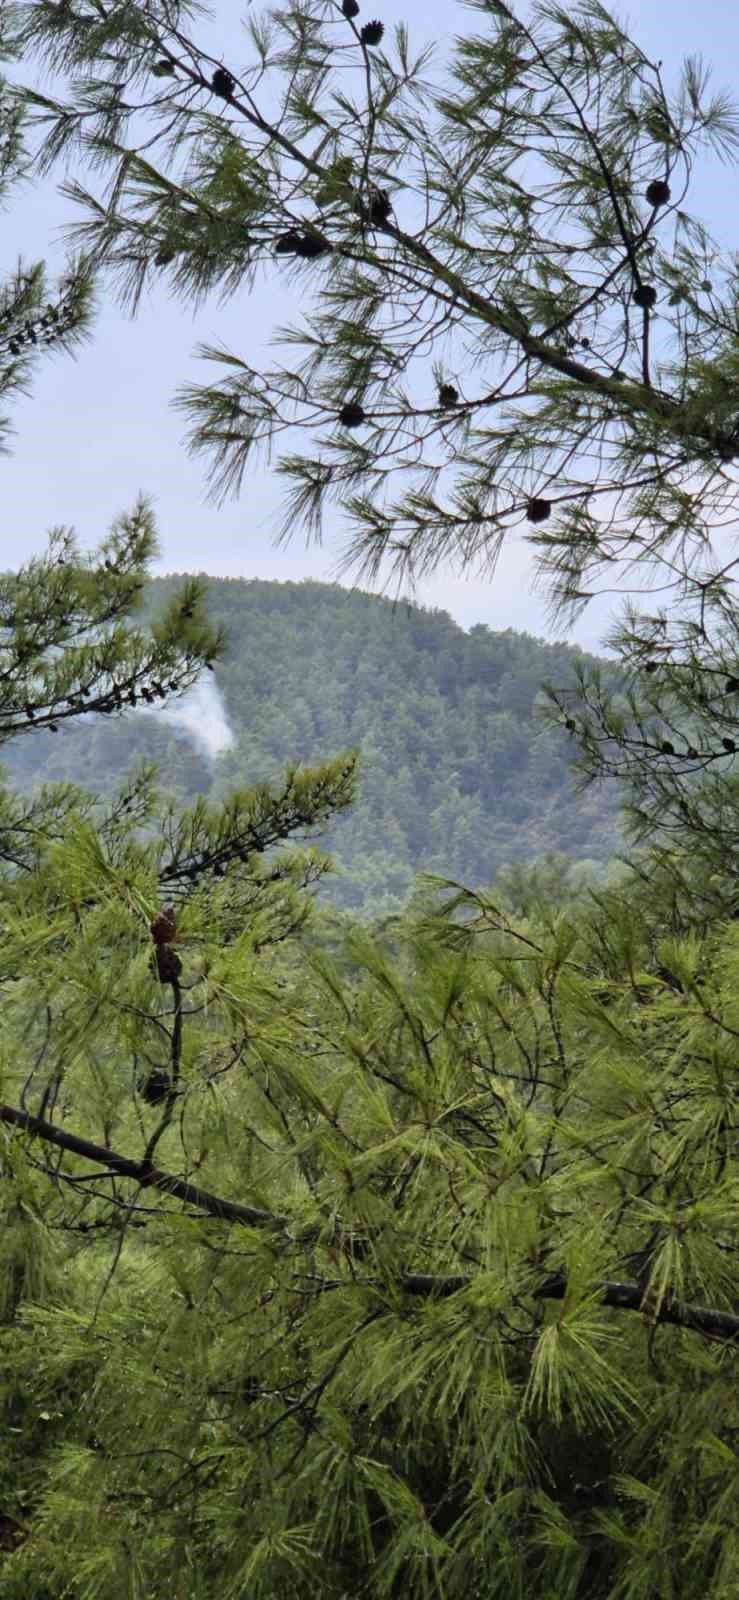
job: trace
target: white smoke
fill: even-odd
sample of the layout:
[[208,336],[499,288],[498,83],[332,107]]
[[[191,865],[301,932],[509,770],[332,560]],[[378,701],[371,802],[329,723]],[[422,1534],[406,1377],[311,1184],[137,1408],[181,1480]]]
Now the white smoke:
[[175,727],[181,727],[196,747],[212,760],[235,743],[234,735],[229,725],[221,695],[211,674],[205,670],[193,687],[164,707],[140,707],[141,714],[150,714]]

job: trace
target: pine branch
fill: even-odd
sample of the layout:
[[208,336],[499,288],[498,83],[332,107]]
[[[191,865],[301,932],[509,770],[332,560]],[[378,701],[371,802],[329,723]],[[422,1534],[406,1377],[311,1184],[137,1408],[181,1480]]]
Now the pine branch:
[[[289,1219],[285,1216],[260,1210],[223,1198],[149,1165],[145,1160],[135,1161],[69,1133],[42,1119],[7,1105],[0,1104],[0,1121],[19,1127],[60,1149],[103,1164],[106,1169],[135,1180],[144,1188],[154,1188],[224,1220],[285,1233],[289,1233]],[[666,1298],[659,1307],[649,1311],[650,1321],[683,1327],[703,1334],[708,1338],[739,1343],[739,1315]],[[423,1298],[446,1298],[468,1287],[472,1279],[467,1275],[439,1276],[431,1274],[401,1273],[397,1283],[406,1293]],[[639,1284],[605,1280],[598,1283],[596,1290],[603,1304],[613,1308],[645,1314],[644,1291]],[[534,1292],[537,1298],[564,1299],[568,1285],[565,1274],[555,1274],[546,1279]],[[320,1232],[318,1227],[301,1230],[300,1238],[303,1243],[315,1242]]]
[[[739,1316],[666,1298],[658,1309],[648,1312],[650,1322],[669,1324],[685,1327],[702,1333],[709,1338],[739,1342]],[[600,1280],[595,1287],[602,1304],[617,1309],[629,1310],[646,1315],[644,1288],[636,1283]],[[403,1286],[407,1292],[418,1296],[445,1298],[466,1287],[470,1280],[464,1276],[437,1277],[430,1274],[406,1274],[403,1278]],[[538,1299],[565,1299],[569,1282],[564,1274],[555,1274],[546,1279],[534,1292]]]
[[252,1227],[270,1228],[278,1231],[288,1228],[288,1219],[220,1197],[140,1161],[133,1160],[59,1128],[43,1119],[10,1106],[0,1104],[0,1121],[20,1127],[58,1148],[88,1160],[99,1162],[108,1170],[133,1179],[143,1188],[153,1188],[199,1207],[210,1215]]

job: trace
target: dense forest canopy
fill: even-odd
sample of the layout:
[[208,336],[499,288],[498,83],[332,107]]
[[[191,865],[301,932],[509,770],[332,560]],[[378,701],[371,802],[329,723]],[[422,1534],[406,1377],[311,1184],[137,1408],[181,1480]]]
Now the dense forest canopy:
[[[318,898],[366,920],[402,909],[418,871],[435,871],[484,888],[507,864],[530,862],[553,851],[589,864],[597,875],[622,846],[613,781],[577,797],[573,769],[576,746],[566,731],[543,726],[541,685],[548,676],[562,690],[576,686],[575,666],[589,660],[577,647],[549,644],[510,630],[500,633],[479,624],[467,633],[444,612],[391,604],[386,598],[313,581],[289,583],[209,578],[204,573],[206,615],[224,633],[226,646],[212,676],[221,692],[234,743],[212,762],[198,740],[196,719],[184,727],[165,721],[127,707],[119,720],[92,717],[51,734],[42,730],[2,752],[9,775],[24,789],[51,779],[69,781],[105,795],[142,756],[158,761],[160,787],[186,801],[198,794],[220,800],[234,787],[277,779],[292,759],[310,767],[353,747],[360,752],[358,795],[349,815],[330,822],[321,835],[321,847],[336,857],[338,873],[322,880]],[[181,579],[154,579],[143,596],[145,616],[169,599]]]

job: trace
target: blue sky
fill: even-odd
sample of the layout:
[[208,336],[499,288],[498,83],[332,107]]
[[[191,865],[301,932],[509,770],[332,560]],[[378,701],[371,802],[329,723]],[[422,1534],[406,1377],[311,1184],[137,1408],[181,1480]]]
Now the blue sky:
[[[60,356],[40,362],[29,396],[12,401],[12,455],[0,460],[5,511],[2,565],[15,565],[44,549],[48,528],[73,525],[86,548],[95,544],[117,514],[131,508],[139,490],[153,498],[162,553],[156,571],[206,571],[214,575],[298,580],[306,576],[334,582],[334,568],[346,544],[339,510],[327,512],[323,545],[307,547],[302,530],[280,551],[273,547],[283,495],[264,460],[249,469],[239,497],[217,507],[207,501],[207,458],[188,455],[184,439],[190,421],[170,404],[181,384],[215,381],[221,369],[194,356],[198,343],[222,344],[255,362],[259,350],[274,362],[283,354],[267,342],[275,326],[300,322],[297,292],[272,270],[264,270],[250,296],[246,289],[221,305],[216,293],[197,310],[173,298],[163,277],[143,297],[135,318],[118,306],[113,278],[101,280],[95,334],[75,358]],[[617,13],[649,56],[662,60],[667,85],[673,87],[682,57],[699,53],[713,69],[712,87],[731,87],[739,81],[739,24],[730,0],[706,0],[698,7],[683,0],[644,0]],[[541,598],[531,592],[532,560],[522,531],[503,554],[492,579],[443,568],[417,586],[417,602],[445,609],[465,628],[477,622],[552,637]],[[2,220],[0,274],[10,273],[20,254],[26,263],[45,257],[52,277],[62,268],[68,248],[60,232],[63,224],[83,219],[84,212],[57,192],[66,175],[99,196],[110,181],[73,156],[69,166],[13,189]],[[425,75],[441,83],[454,36],[484,32],[484,17],[455,0],[425,0],[417,13],[409,0],[363,0],[362,16],[381,17],[389,31],[397,20],[409,25],[412,58],[432,39],[438,52]],[[697,164],[687,206],[727,250],[735,249],[737,170],[712,157]],[[250,46],[234,9],[222,0],[187,30],[201,48],[238,68],[248,63]],[[616,602],[610,597],[595,601],[567,638],[597,649]],[[60,88],[34,62],[14,66],[7,76],[52,92]],[[342,580],[348,588],[357,580],[353,572]]]

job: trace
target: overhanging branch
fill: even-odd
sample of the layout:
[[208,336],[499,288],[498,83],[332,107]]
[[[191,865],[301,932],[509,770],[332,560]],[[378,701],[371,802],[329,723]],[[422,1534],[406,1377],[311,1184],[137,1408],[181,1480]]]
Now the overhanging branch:
[[7,1105],[0,1104],[0,1121],[19,1127],[62,1150],[102,1164],[107,1170],[132,1179],[145,1188],[153,1188],[176,1197],[217,1217],[251,1226],[279,1230],[287,1228],[289,1219],[220,1197],[141,1161],[132,1160],[64,1130],[38,1117]]
[[[0,1121],[19,1128],[63,1150],[100,1163],[108,1170],[130,1178],[146,1188],[154,1188],[226,1221],[288,1233],[290,1221],[287,1217],[228,1200],[140,1161],[132,1160],[70,1133],[41,1118],[0,1103]],[[656,1311],[650,1312],[645,1305],[643,1288],[635,1283],[602,1280],[594,1287],[602,1303],[612,1308],[648,1315],[657,1323],[683,1327],[698,1332],[711,1339],[739,1343],[739,1315],[694,1305],[666,1297]],[[397,1282],[406,1293],[423,1298],[446,1298],[469,1287],[471,1276],[401,1273]],[[564,1299],[567,1291],[567,1280],[564,1274],[549,1275],[533,1292],[536,1298]],[[318,1238],[319,1228],[302,1229],[299,1236],[304,1243]]]
[[[594,1287],[602,1303],[612,1308],[637,1312],[653,1317],[654,1322],[681,1326],[700,1332],[710,1338],[739,1343],[739,1315],[692,1305],[666,1297],[656,1313],[650,1313],[645,1304],[643,1287],[635,1283],[601,1280]],[[429,1274],[407,1274],[402,1278],[406,1292],[421,1296],[445,1298],[465,1288],[471,1280],[463,1275],[439,1277]],[[567,1280],[564,1274],[553,1274],[533,1291],[536,1298],[564,1299],[567,1291]]]

